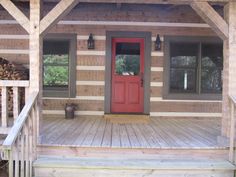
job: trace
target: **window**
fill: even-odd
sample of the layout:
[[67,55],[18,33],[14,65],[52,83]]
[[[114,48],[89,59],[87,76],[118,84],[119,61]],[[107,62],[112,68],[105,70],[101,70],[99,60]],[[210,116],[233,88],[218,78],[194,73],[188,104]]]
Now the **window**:
[[222,81],[223,59],[223,45],[220,40],[209,38],[206,39],[202,38],[179,38],[167,37],[165,46],[166,46],[165,53],[166,51],[165,68],[165,75],[166,77],[164,87],[164,95],[166,98],[187,99],[216,99],[220,97],[222,90]]
[[73,49],[74,42],[73,38],[64,38],[58,37],[54,36],[56,37],[49,37],[44,40],[43,49],[43,78],[44,96],[67,97],[74,97],[75,95],[75,71],[76,73],[75,65],[75,51],[71,49]]

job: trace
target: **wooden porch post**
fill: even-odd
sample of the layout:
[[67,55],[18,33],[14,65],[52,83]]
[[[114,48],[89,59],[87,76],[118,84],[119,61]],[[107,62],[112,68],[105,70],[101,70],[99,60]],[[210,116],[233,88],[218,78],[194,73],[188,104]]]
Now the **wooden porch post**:
[[229,38],[225,40],[224,41],[224,60],[223,81],[223,93],[222,112],[223,116],[222,121],[222,136],[224,137],[228,137],[229,139],[230,123],[230,107],[228,95],[230,94],[232,95],[236,95],[236,9],[236,2],[231,1],[226,5],[225,10],[225,20],[228,22],[229,26]]
[[40,124],[42,124],[42,73],[42,59],[41,61],[42,53],[42,38],[40,35],[40,30],[41,4],[41,0],[30,0],[30,32],[29,36],[30,40],[29,39],[30,47],[30,53],[29,51],[30,59],[30,93],[37,91],[39,92],[38,110],[37,111],[38,116],[37,117],[41,120],[37,120],[37,136],[40,140],[40,132],[41,128]]

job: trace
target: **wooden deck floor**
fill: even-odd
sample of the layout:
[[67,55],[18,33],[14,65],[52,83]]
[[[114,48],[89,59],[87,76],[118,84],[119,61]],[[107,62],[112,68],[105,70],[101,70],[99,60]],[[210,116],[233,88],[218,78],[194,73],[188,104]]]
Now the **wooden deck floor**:
[[178,118],[152,118],[149,124],[113,124],[103,118],[89,118],[81,117],[73,120],[68,120],[60,118],[44,118],[42,144],[49,145],[67,145],[81,147],[103,147],[126,148],[218,148],[217,138],[220,134],[220,119],[204,119],[184,118],[186,119]]

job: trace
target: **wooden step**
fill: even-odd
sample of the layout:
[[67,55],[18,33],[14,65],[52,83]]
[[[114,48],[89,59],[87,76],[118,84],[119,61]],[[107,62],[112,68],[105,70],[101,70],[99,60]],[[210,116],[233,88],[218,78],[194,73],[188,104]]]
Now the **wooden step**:
[[228,162],[223,160],[219,161],[193,160],[169,160],[161,159],[163,160],[140,159],[117,159],[107,158],[109,159],[101,158],[67,158],[51,157],[41,157],[34,162],[35,177],[51,177],[55,176],[66,177],[74,177],[78,176],[85,177],[100,177],[104,176],[109,177],[118,177],[122,176],[127,177],[142,177],[140,176],[151,177],[157,176],[166,177],[221,177],[233,177],[235,168],[235,166]]
[[149,115],[139,114],[106,114],[105,113],[104,118],[108,120],[112,123],[126,124],[135,123],[146,123],[150,122],[150,117]]
[[125,157],[131,159],[135,159],[139,158],[144,159],[187,159],[185,160],[194,159],[207,160],[212,159],[210,160],[228,159],[228,148],[208,148],[204,149],[184,148],[148,148],[115,148],[101,147],[103,148],[97,147],[86,147],[66,146],[38,145],[37,148],[37,154],[43,156],[61,156],[70,158],[71,157],[77,157],[100,158],[121,158]]

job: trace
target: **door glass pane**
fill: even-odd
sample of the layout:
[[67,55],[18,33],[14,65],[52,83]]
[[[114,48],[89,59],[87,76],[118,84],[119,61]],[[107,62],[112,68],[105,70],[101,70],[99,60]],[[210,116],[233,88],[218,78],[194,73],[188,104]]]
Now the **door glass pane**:
[[122,43],[116,43],[116,47],[115,66],[115,73],[118,75],[139,75],[140,69],[140,44],[138,43],[124,43],[120,42]]
[[197,72],[197,64],[198,48],[198,44],[188,43],[171,43],[170,46],[170,92],[173,93],[191,93],[196,92],[196,88],[197,78],[196,76]]
[[220,93],[222,90],[222,80],[223,60],[223,48],[222,44],[202,44],[202,56],[201,61],[202,65],[201,74],[201,89],[202,93]]

